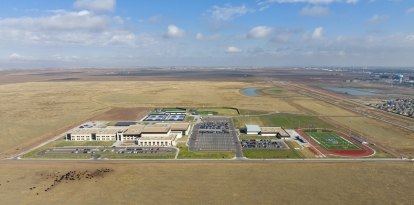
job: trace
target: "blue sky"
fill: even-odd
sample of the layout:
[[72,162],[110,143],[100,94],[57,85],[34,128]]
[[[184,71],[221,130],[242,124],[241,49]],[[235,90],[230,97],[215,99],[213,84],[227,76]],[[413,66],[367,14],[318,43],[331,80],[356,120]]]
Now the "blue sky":
[[0,0],[0,68],[87,67],[129,67],[152,66],[336,66],[414,66],[414,1],[408,0],[270,0],[228,1],[206,0],[202,1],[186,0],[153,0],[149,1],[139,0],[132,1],[122,0],[40,0],[26,1]]

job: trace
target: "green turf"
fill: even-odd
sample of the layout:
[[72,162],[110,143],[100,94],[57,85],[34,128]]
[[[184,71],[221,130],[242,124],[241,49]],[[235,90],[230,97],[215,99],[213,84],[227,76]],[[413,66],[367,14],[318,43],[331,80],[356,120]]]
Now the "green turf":
[[265,126],[279,126],[288,128],[307,127],[329,127],[331,126],[327,123],[319,119],[318,117],[305,115],[282,114],[281,114],[275,114],[277,115],[264,116],[260,117],[263,122],[264,122]]
[[271,115],[267,115],[254,117],[238,116],[233,118],[236,128],[243,128],[247,124],[257,124],[261,126],[280,126],[286,128],[310,128],[314,127],[323,128],[331,128],[331,125],[315,116],[304,115],[286,114],[275,114]]
[[351,142],[332,132],[324,131],[306,131],[304,132],[321,146],[327,150],[361,150],[361,148]]
[[241,115],[257,115],[268,114],[269,112],[270,111],[265,111],[251,110],[241,109],[239,110]]
[[243,134],[243,133],[239,135],[239,139],[241,140],[248,139],[246,140],[250,139],[254,139],[258,140],[263,139],[277,139],[276,136],[267,136],[255,135],[251,135]]

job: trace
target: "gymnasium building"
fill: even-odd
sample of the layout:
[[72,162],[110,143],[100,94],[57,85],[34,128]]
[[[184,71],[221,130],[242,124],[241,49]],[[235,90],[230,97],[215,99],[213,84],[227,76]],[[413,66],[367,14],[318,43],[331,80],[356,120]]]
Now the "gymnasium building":
[[176,139],[178,139],[185,135],[189,135],[190,123],[166,123],[144,124],[132,123],[126,126],[106,126],[106,124],[101,122],[89,122],[86,124],[100,125],[98,126],[87,126],[83,125],[68,131],[65,135],[65,140],[82,141],[118,141],[135,142],[139,146],[176,146]]

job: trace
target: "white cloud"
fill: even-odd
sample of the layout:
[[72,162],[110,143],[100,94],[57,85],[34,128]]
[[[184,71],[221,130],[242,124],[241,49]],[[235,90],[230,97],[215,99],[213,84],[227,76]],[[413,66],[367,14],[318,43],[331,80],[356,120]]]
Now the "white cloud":
[[414,42],[414,34],[412,35],[407,35],[405,38],[407,41]]
[[96,31],[104,29],[109,20],[106,16],[92,14],[91,12],[84,10],[77,12],[72,12],[61,10],[53,11],[53,15],[44,17],[32,17],[10,18],[0,19],[0,27],[15,29],[29,29],[35,31],[46,30],[51,31],[74,30],[83,30]]
[[196,39],[199,40],[203,40],[204,39],[204,35],[201,33],[197,33],[196,35]]
[[305,16],[324,16],[329,15],[330,12],[328,8],[326,7],[324,7],[316,5],[314,6],[307,6],[301,9],[301,11],[299,13],[300,15]]
[[27,59],[23,56],[17,53],[13,53],[9,55],[8,58],[10,60],[23,60]]
[[408,8],[406,11],[407,14],[414,14],[414,7],[410,7],[412,8]]
[[218,40],[222,37],[218,34],[216,34],[206,35],[202,33],[198,33],[195,35],[195,39],[199,40],[200,41],[213,41]]
[[[303,34],[304,31],[301,29],[292,29],[282,28],[278,28],[273,30],[274,35],[272,35],[271,41],[277,43],[288,43],[291,39],[298,38],[299,38],[301,34]],[[300,39],[296,39],[297,42]]]
[[225,50],[227,54],[228,53],[239,53],[243,51],[241,49],[234,46],[230,46]]
[[351,4],[355,4],[359,2],[359,0],[345,0],[345,3]]
[[95,11],[113,11],[115,7],[116,3],[116,0],[76,0],[74,4],[75,7],[81,9],[85,9]]
[[254,12],[254,10],[249,8],[244,5],[238,6],[225,5],[223,6],[214,6],[208,11],[213,19],[221,21],[228,21],[236,17],[244,15],[248,13]]
[[368,19],[368,21],[369,23],[374,24],[380,23],[386,20],[389,17],[385,16],[376,14],[372,16]]
[[312,34],[312,39],[316,39],[319,40],[317,39],[322,39],[324,34],[324,30],[323,27],[318,27],[316,28],[315,28]]
[[147,21],[151,23],[159,23],[163,21],[165,19],[164,16],[160,15],[155,15],[150,17],[149,17]]
[[67,55],[55,54],[51,56],[54,59],[60,61],[64,61],[71,62],[80,60],[80,57],[75,55],[69,56]]
[[262,38],[266,37],[271,33],[273,29],[269,27],[265,26],[257,26],[253,28],[246,34],[247,38]]
[[184,30],[183,30],[175,25],[171,24],[167,27],[167,32],[164,36],[167,38],[176,38],[183,37],[185,33]]
[[329,4],[337,2],[339,3],[343,3],[354,4],[358,2],[360,0],[268,0],[264,2],[261,2],[263,3],[298,3],[315,4]]
[[84,10],[78,12],[61,10],[51,11],[50,16],[34,17],[30,17],[10,18],[0,19],[0,42],[25,45],[34,44],[45,46],[68,45],[80,45],[89,46],[94,45],[98,46],[113,45],[118,45],[122,44],[132,46],[139,44],[147,44],[140,40],[134,33],[125,28],[122,17],[113,17],[98,14]]
[[121,32],[123,33],[118,33],[113,35],[109,41],[106,43],[111,44],[112,44],[119,45],[117,44],[123,45],[136,46],[136,38],[135,34],[134,34],[130,32]]

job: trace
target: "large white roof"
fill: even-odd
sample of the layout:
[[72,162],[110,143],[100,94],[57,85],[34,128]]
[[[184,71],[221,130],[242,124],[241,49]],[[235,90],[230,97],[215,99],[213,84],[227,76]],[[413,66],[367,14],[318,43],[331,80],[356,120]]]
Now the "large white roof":
[[260,126],[256,125],[250,125],[246,124],[247,133],[248,132],[260,132],[261,130]]

